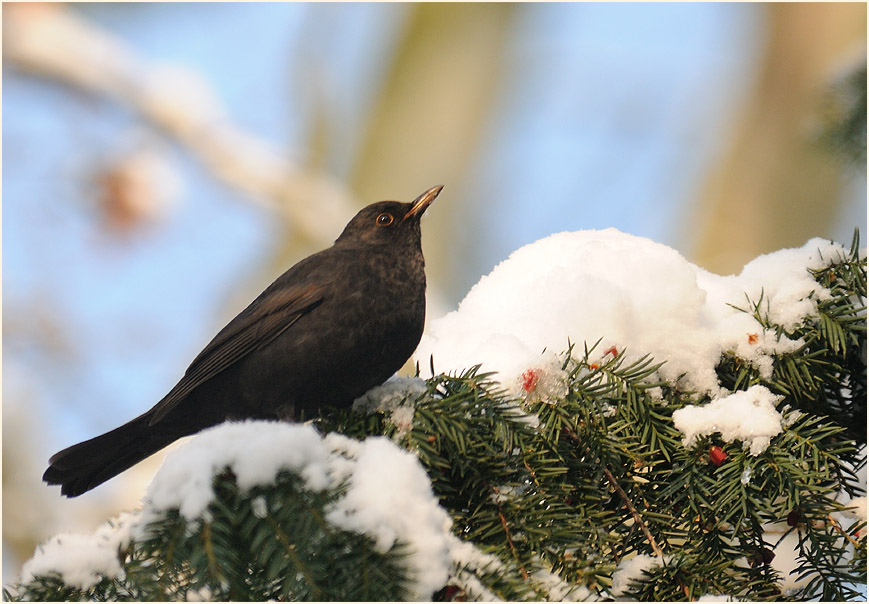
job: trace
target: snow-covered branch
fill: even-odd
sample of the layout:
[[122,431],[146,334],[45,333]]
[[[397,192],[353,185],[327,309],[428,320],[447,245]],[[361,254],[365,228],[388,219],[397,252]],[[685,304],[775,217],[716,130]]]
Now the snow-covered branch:
[[48,542],[25,567],[24,579],[9,596],[24,599],[425,599],[538,600],[632,598],[652,600],[815,598],[838,601],[858,596],[866,578],[865,419],[865,257],[856,238],[849,248],[819,240],[757,258],[737,276],[722,277],[700,270],[663,245],[610,230],[558,234],[522,248],[474,287],[456,311],[432,323],[422,350],[442,372],[428,379],[395,378],[361,396],[351,409],[324,409],[312,425],[248,422],[211,428],[168,456],[149,489],[141,513],[115,531],[104,528],[92,537],[61,536]]

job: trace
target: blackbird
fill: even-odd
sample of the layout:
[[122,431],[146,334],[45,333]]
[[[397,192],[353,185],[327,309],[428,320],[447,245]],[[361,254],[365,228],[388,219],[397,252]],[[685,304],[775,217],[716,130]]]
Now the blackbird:
[[325,406],[350,406],[355,399],[393,375],[415,351],[424,327],[426,282],[421,244],[420,218],[442,189],[442,185],[427,190],[411,203],[384,201],[366,206],[348,223],[332,247],[305,258],[286,271],[219,332],[189,366],[182,379],[150,410],[112,431],[60,451],[51,457],[42,479],[49,484],[60,484],[62,494],[72,498],[92,489],[178,439],[227,420],[260,419],[295,421]]

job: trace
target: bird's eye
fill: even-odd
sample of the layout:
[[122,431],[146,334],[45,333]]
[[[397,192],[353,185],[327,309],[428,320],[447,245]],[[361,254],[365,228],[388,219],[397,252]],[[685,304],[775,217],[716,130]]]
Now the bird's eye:
[[378,215],[376,219],[376,224],[379,226],[387,226],[391,224],[394,220],[392,215],[384,212]]

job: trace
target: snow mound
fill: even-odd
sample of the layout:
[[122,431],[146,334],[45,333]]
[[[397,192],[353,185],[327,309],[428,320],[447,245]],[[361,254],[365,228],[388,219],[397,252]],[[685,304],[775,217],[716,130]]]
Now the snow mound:
[[782,432],[782,416],[774,406],[782,397],[773,394],[766,387],[755,385],[744,391],[740,391],[713,401],[703,406],[687,406],[674,412],[673,419],[675,427],[685,434],[683,445],[688,448],[693,445],[697,438],[718,432],[725,442],[741,441],[751,454],[757,456],[765,450],[773,437]]
[[[414,553],[410,561],[411,572],[414,582],[412,598],[425,600],[446,584],[452,564],[450,549],[454,539],[450,531],[452,520],[433,495],[429,478],[414,455],[398,448],[387,437],[368,438],[361,443],[345,439],[355,450],[355,466],[350,478],[347,492],[326,515],[327,521],[346,530],[367,534],[375,540],[377,550],[386,553],[398,540],[408,544]],[[333,441],[338,439],[338,435],[333,435]]]
[[672,381],[679,379],[685,388],[714,396],[721,390],[714,370],[723,352],[732,351],[757,366],[764,376],[772,372],[772,355],[795,350],[802,342],[779,339],[747,314],[730,305],[748,309],[747,297],[754,303],[762,298],[772,320],[791,328],[816,312],[817,301],[830,295],[810,275],[806,268],[818,268],[846,252],[840,245],[813,238],[801,248],[783,250],[760,257],[746,265],[739,276],[718,276],[693,265],[670,247],[612,229],[557,233],[516,250],[472,288],[456,310],[430,323],[413,358],[426,370],[432,358],[436,372],[458,372],[481,362],[483,371],[497,371],[501,382],[520,394],[522,372],[539,365],[541,352],[559,353],[567,349],[568,342],[592,344],[601,339],[598,351],[627,349],[629,360],[650,352],[657,361],[667,361],[660,371],[662,377]]
[[315,491],[322,491],[330,485],[328,461],[329,452],[319,434],[312,426],[262,421],[246,421],[235,423],[225,423],[203,431],[183,446],[169,453],[146,491],[145,523],[164,510],[176,507],[186,519],[200,518],[214,497],[212,482],[214,476],[227,467],[232,469],[242,490],[272,483],[280,470],[293,470],[304,479],[308,488]]
[[37,547],[34,556],[23,565],[20,581],[24,583],[32,581],[36,576],[56,573],[65,584],[83,590],[90,589],[104,578],[122,579],[124,574],[118,559],[118,550],[129,542],[131,527],[135,524],[134,515],[124,514],[115,520],[100,527],[91,535],[67,533],[58,534],[45,543]]
[[[225,423],[203,432],[184,446],[170,453],[148,489],[144,517],[147,521],[166,509],[177,508],[188,520],[202,517],[213,498],[212,478],[226,466],[233,470],[241,490],[273,483],[280,471],[289,469],[302,477],[307,488],[316,491],[336,488],[344,482],[348,483],[346,491],[327,514],[327,520],[337,527],[371,536],[380,551],[386,552],[398,541],[408,545],[413,553],[409,561],[413,581],[410,587],[414,598],[427,599],[446,583],[451,567],[450,547],[453,538],[450,532],[451,521],[447,513],[439,506],[426,473],[415,457],[381,436],[356,441],[338,434],[320,435],[312,426],[262,421],[245,421],[238,423]],[[397,384],[401,391],[419,392],[419,384]]]

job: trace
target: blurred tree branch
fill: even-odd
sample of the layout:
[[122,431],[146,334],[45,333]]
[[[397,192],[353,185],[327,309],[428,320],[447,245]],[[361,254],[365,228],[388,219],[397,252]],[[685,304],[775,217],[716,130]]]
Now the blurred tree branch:
[[21,4],[3,6],[3,59],[23,72],[42,76],[113,100],[134,110],[148,122],[177,141],[219,179],[264,206],[281,212],[291,224],[295,233],[319,245],[331,243],[335,236],[335,224],[343,224],[359,205],[344,187],[324,174],[305,169],[291,162],[285,153],[235,126],[208,84],[196,72],[179,66],[150,64],[119,38],[89,22],[62,4]]

